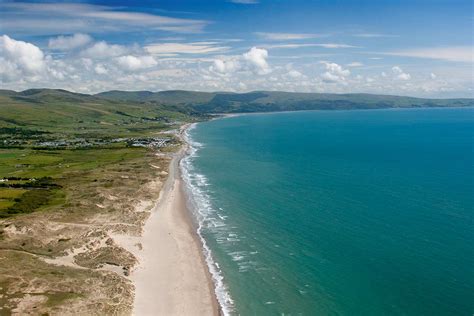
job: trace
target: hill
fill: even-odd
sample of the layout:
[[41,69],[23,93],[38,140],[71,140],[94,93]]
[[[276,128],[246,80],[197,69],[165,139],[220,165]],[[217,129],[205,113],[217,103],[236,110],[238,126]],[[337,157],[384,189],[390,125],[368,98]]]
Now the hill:
[[124,101],[110,100],[91,95],[75,93],[63,90],[45,89],[31,89],[20,92],[5,90],[0,90],[0,128],[4,128],[2,134],[10,130],[16,132],[30,130],[54,133],[60,135],[67,135],[85,137],[92,137],[97,136],[104,137],[108,135],[119,136],[133,136],[149,129],[163,128],[173,121],[189,120],[189,116],[184,109],[182,110],[163,104],[141,103],[137,101]]
[[152,102],[152,103],[173,105],[200,113],[226,113],[249,112],[291,111],[304,110],[324,110],[357,109],[397,108],[420,107],[461,107],[474,105],[474,99],[431,99],[385,95],[361,94],[336,94],[314,93],[300,93],[265,91],[258,91],[246,93],[236,93],[216,92],[212,93],[187,91],[166,91],[158,92],[140,91],[136,92],[116,91],[110,91],[94,95],[103,99],[119,101]]
[[474,99],[428,99],[398,96],[363,94],[333,94],[260,91],[245,93],[183,91],[179,90],[155,92],[145,91],[110,91],[92,95],[76,93],[64,90],[50,89],[31,89],[20,92],[0,89],[0,128],[5,132],[29,134],[32,130],[79,137],[132,136],[146,131],[165,127],[173,121],[186,121],[204,118],[211,114],[222,113],[289,111],[310,110],[334,110],[427,107],[461,107],[474,105]]
[[215,95],[215,93],[202,92],[178,90],[173,90],[156,92],[144,91],[121,91],[113,90],[96,94],[95,96],[105,99],[120,101],[136,101],[140,102],[151,101],[155,101],[159,103],[164,103],[173,105],[194,104],[198,104],[210,102]]

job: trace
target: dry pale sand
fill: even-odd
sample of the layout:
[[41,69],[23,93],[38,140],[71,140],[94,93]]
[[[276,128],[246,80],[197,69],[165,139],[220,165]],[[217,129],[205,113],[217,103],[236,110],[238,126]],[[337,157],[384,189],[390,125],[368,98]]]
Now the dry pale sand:
[[136,252],[140,263],[130,276],[136,287],[134,307],[134,315],[219,315],[218,306],[208,268],[204,260],[200,244],[190,219],[190,215],[186,207],[186,202],[182,182],[180,178],[178,164],[183,154],[182,150],[173,160],[170,165],[169,177],[163,189],[159,200],[144,228],[144,233],[141,239],[142,250]]

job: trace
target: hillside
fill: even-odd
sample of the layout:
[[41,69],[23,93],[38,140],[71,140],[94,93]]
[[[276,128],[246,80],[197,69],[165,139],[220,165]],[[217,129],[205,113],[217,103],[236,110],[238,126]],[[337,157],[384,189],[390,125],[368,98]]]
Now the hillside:
[[159,103],[164,103],[172,105],[185,104],[198,104],[210,102],[216,94],[214,93],[202,92],[175,90],[155,92],[145,91],[121,91],[113,90],[96,94],[95,96],[100,98],[118,101],[136,101],[140,102],[151,101],[155,101]]
[[7,90],[0,90],[0,128],[3,128],[3,132],[16,128],[16,133],[20,130],[31,130],[84,137],[105,136],[132,136],[143,131],[163,128],[175,121],[189,120],[189,116],[184,109],[180,110],[170,106],[157,104],[109,100],[90,95],[74,93],[64,90],[42,89],[32,89],[19,92],[15,92]]
[[429,99],[399,96],[364,94],[336,94],[279,92],[267,91],[260,91],[245,93],[233,93],[217,92],[213,93],[186,91],[167,91],[157,92],[141,91],[137,92],[115,91],[108,91],[94,96],[104,99],[118,101],[128,101],[175,105],[187,108],[200,113],[221,113],[254,112],[288,111],[303,110],[322,110],[355,109],[397,108],[416,107],[458,107],[474,105],[474,99]]
[[431,107],[461,107],[474,105],[474,99],[428,99],[398,96],[363,94],[331,94],[276,92],[260,91],[245,93],[174,91],[151,92],[147,91],[110,91],[92,95],[69,92],[65,90],[47,89],[31,89],[20,92],[0,89],[0,126],[3,134],[10,131],[18,134],[22,131],[39,131],[79,137],[131,136],[159,128],[164,128],[172,122],[206,118],[208,114],[225,113],[316,110],[369,109],[388,108]]

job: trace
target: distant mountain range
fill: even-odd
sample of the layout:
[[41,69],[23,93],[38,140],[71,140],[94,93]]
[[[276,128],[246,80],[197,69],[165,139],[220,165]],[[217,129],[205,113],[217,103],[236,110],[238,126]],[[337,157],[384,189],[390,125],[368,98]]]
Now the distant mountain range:
[[456,107],[474,106],[474,99],[429,99],[388,95],[300,93],[260,91],[245,93],[182,91],[178,90],[157,92],[143,91],[110,91],[92,95],[76,93],[57,89],[31,89],[20,92],[0,89],[0,127],[24,127],[46,129],[54,128],[66,131],[73,129],[84,132],[94,130],[101,131],[107,124],[123,128],[128,123],[128,129],[144,128],[146,124],[153,124],[200,118],[219,113],[260,112],[312,110],[382,109],[387,108]]
[[214,92],[215,93],[174,90],[161,92],[139,91],[132,92],[122,91],[110,91],[97,94],[94,96],[110,100],[140,102],[155,102],[161,104],[187,106],[200,113],[225,113],[248,112],[292,111],[303,110],[323,110],[356,109],[396,108],[419,107],[461,107],[474,105],[474,99],[431,99],[385,95],[363,94],[338,94],[316,93],[301,93],[266,91],[259,91],[244,93]]
[[399,108],[420,107],[461,107],[474,105],[474,99],[465,98],[451,99],[432,99],[386,95],[364,94],[301,93],[266,91],[259,91],[244,93],[216,92],[203,92],[175,90],[157,92],[143,91],[121,91],[113,90],[92,95],[75,93],[64,90],[54,89],[31,89],[20,92],[8,90],[0,90],[0,96],[8,97],[18,101],[22,101],[31,103],[38,102],[42,103],[50,101],[83,102],[89,102],[100,99],[110,101],[157,104],[162,105],[176,106],[201,113],[265,112],[278,111],[357,109]]

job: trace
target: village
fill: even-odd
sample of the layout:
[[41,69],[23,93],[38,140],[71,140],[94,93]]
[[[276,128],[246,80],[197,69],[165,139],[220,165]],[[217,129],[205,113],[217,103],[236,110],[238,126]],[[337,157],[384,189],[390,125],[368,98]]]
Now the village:
[[129,147],[160,148],[168,146],[172,142],[172,138],[168,137],[140,137],[138,138],[124,138],[102,139],[97,139],[75,138],[71,139],[49,140],[15,139],[3,139],[0,143],[0,147],[29,147],[43,149],[75,149],[108,146],[114,144],[124,143]]

